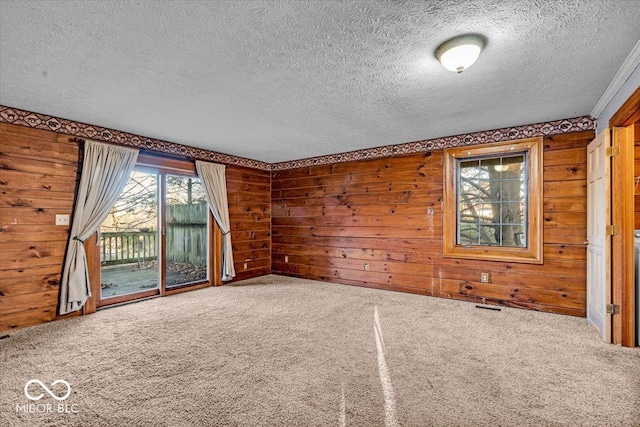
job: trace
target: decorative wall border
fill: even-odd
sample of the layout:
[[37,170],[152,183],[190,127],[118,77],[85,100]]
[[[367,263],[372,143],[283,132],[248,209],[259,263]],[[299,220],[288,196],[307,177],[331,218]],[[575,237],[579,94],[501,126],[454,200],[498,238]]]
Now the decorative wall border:
[[518,126],[445,137],[360,150],[271,164],[273,171],[277,171],[362,160],[367,160],[441,150],[447,148],[513,140],[541,136],[548,136],[580,131],[595,130],[595,120],[589,116],[572,118],[521,126]]
[[269,171],[271,170],[271,164],[263,162],[183,145],[156,139],[144,137],[133,134],[46,115],[0,105],[0,122],[18,125],[65,134],[81,138],[86,138],[149,150],[163,153],[188,157],[195,159],[220,163],[230,165],[234,165]]
[[246,167],[267,171],[279,171],[298,168],[398,156],[440,150],[452,147],[473,145],[540,136],[548,136],[580,131],[595,130],[595,121],[591,116],[585,116],[526,125],[445,137],[379,147],[276,163],[269,163],[192,147],[82,123],[0,105],[0,123],[7,123],[56,132],[82,138],[88,138],[170,154],[190,157],[196,159]]

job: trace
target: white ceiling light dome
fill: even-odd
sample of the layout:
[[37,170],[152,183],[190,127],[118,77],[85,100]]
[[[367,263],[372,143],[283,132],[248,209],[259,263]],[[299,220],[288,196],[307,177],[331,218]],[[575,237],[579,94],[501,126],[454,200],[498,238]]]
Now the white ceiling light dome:
[[444,67],[448,70],[460,73],[472,65],[477,59],[487,43],[487,39],[483,36],[478,34],[465,34],[448,40],[441,44],[437,49],[435,53],[436,58],[441,62]]

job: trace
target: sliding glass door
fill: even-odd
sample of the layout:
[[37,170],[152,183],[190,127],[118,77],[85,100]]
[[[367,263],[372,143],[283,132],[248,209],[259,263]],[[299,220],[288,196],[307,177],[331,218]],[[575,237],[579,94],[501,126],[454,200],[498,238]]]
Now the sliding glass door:
[[210,219],[208,207],[201,182],[196,176],[168,171],[161,168],[137,167],[132,174],[117,203],[101,226],[98,241],[100,249],[100,293],[96,305],[101,306],[157,295],[164,295],[167,290],[208,282]]
[[158,201],[160,177],[157,172],[134,170],[123,192],[108,216],[101,226],[99,239],[101,272],[100,300],[159,289],[160,280],[159,269],[159,208]]

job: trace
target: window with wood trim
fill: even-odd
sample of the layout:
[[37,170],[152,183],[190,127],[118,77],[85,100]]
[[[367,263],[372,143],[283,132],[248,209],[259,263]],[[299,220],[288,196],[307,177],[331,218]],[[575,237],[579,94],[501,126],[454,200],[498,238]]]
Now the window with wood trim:
[[543,200],[542,138],[527,139],[469,147],[458,147],[444,150],[444,257],[529,263],[543,263],[543,257],[541,216]]

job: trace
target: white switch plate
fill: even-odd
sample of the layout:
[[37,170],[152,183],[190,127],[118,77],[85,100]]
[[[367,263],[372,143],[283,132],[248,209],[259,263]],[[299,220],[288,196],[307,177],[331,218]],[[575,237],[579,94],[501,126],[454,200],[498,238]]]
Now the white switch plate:
[[66,214],[56,214],[55,217],[55,225],[62,226],[69,225],[70,217],[70,215]]

